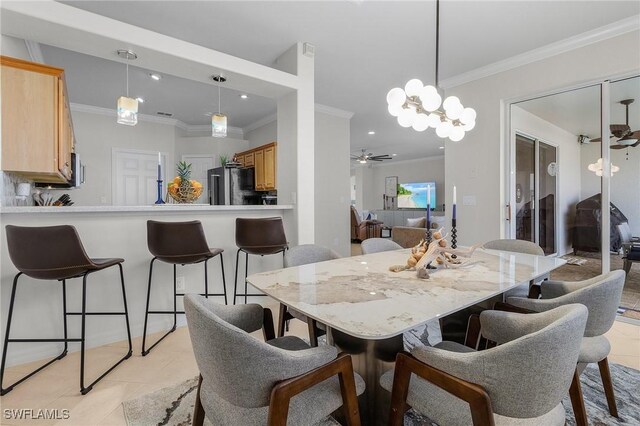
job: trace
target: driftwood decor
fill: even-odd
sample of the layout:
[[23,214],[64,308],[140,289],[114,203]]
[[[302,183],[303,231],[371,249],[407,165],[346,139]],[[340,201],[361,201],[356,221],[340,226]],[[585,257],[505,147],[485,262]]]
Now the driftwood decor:
[[[419,244],[411,248],[411,254],[408,259],[406,265],[394,265],[388,269],[393,272],[398,272],[408,270],[416,270],[419,278],[429,279],[428,269],[440,266],[447,268],[454,268],[462,266],[463,263],[459,257],[470,257],[473,253],[480,245],[478,244],[466,249],[455,249],[448,247],[446,238],[447,234],[443,234],[442,228],[432,233],[433,240],[428,245],[425,240],[421,240]],[[434,261],[436,265],[430,266]]]

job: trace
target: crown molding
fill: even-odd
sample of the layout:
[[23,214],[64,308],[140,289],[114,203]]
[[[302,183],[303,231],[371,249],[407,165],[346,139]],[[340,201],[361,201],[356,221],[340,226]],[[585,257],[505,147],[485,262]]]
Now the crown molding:
[[[211,128],[209,125],[189,125],[177,119],[144,114],[138,114],[138,120],[141,121],[174,126],[184,131],[188,134],[201,133],[206,133],[210,132]],[[116,117],[116,113],[115,109],[107,108],[75,103],[70,103],[71,112],[72,111]],[[242,138],[244,137],[243,129],[235,127],[228,127],[228,134]]]
[[[325,114],[339,117],[349,119],[353,117],[354,113],[349,111],[344,110],[316,103],[315,106],[315,112],[319,112]],[[277,120],[277,112],[266,116],[242,128],[244,134],[271,123]]]
[[39,63],[44,63],[44,60],[40,45],[39,43],[31,40],[24,40],[27,49],[30,57],[31,61]]
[[328,106],[316,103],[315,106],[315,112],[319,112],[325,114],[343,118],[350,119],[353,117],[354,113],[349,111],[344,110]]
[[242,129],[245,134],[254,130],[261,127],[271,123],[277,120],[277,114],[275,113],[266,116],[248,125]]
[[445,89],[455,87],[476,80],[500,73],[573,50],[628,33],[634,31],[640,30],[640,15],[635,15],[624,19],[547,45],[467,72],[441,81],[440,86]]

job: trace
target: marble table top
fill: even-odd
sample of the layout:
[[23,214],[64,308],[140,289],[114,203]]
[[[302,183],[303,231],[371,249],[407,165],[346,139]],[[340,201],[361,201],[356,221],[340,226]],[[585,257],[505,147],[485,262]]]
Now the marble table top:
[[353,336],[372,340],[389,338],[416,327],[429,321],[452,313],[485,300],[548,273],[566,263],[563,259],[499,251],[479,249],[457,269],[440,269],[430,272],[430,279],[418,279],[415,271],[389,272],[389,265],[405,265],[410,249],[399,250],[344,258],[329,261],[255,274],[248,277],[248,282],[258,289],[282,303],[333,328]]

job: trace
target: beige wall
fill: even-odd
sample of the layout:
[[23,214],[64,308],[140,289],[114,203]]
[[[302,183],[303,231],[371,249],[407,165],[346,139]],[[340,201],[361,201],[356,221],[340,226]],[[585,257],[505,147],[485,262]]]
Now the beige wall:
[[250,131],[245,134],[245,139],[249,141],[249,148],[254,148],[277,140],[277,121],[275,120],[271,122],[254,130]]
[[[471,244],[498,238],[503,234],[505,227],[505,199],[504,195],[505,151],[503,128],[503,110],[502,101],[515,98],[528,96],[563,88],[583,82],[623,73],[637,72],[640,61],[640,33],[637,31],[561,54],[514,69],[464,84],[445,91],[447,96],[456,94],[466,106],[473,107],[477,112],[477,125],[460,143],[447,142],[445,160],[447,204],[449,203],[453,185],[458,187],[458,217],[459,239],[461,244]],[[466,195],[476,196],[476,206],[462,206],[462,198]]]

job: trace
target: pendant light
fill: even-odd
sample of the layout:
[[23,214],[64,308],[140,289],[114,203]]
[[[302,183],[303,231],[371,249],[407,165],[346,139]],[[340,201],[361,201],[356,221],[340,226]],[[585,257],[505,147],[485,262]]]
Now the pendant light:
[[457,97],[453,96],[448,97],[442,102],[441,91],[438,84],[439,62],[439,0],[436,0],[436,35],[435,86],[425,85],[418,79],[412,79],[407,82],[404,88],[395,88],[390,90],[387,95],[388,110],[391,115],[397,118],[399,124],[403,127],[411,127],[416,131],[421,132],[431,127],[435,129],[438,136],[442,138],[447,138],[455,142],[462,140],[466,131],[470,131],[475,127],[476,111],[471,108],[465,108]]
[[[138,100],[129,97],[129,65],[127,62],[126,67],[126,96],[119,97],[117,101],[117,123],[131,126],[135,126],[137,124],[138,106]],[[137,54],[130,50],[118,50],[117,52],[118,56],[128,60],[133,60],[137,59]]]
[[221,113],[220,100],[220,83],[224,83],[226,80],[226,78],[220,75],[213,75],[212,79],[218,83],[218,112],[212,115],[211,121],[212,135],[213,137],[224,138],[227,136],[227,117]]

